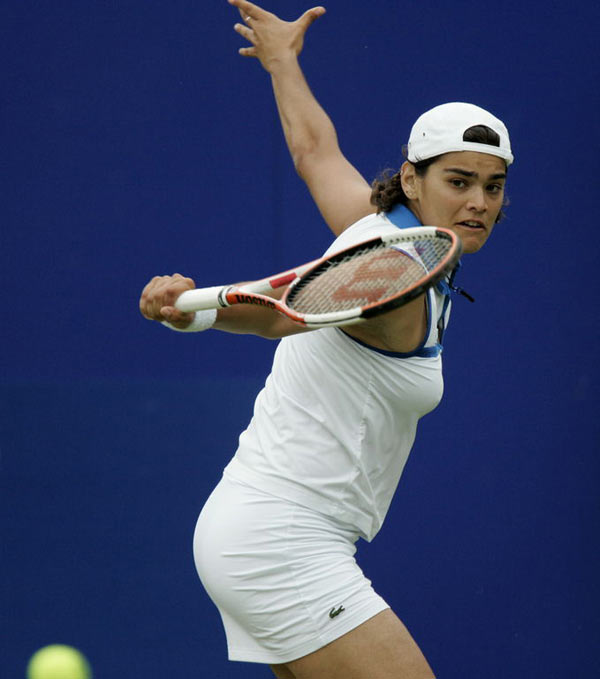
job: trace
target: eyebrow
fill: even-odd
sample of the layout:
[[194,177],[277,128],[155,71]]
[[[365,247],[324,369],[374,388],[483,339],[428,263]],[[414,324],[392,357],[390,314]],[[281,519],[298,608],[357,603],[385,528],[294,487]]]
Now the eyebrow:
[[[459,174],[466,177],[472,177],[477,178],[479,177],[478,173],[473,171],[469,171],[459,168],[446,168],[442,171],[449,173]],[[507,175],[504,173],[495,173],[488,178],[493,179],[505,179]]]

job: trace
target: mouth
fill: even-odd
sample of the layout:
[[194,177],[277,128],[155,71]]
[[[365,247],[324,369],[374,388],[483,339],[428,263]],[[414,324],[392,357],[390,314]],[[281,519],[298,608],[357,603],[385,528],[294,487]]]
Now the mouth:
[[485,226],[483,222],[479,220],[467,220],[454,224],[457,226],[474,231],[486,231]]

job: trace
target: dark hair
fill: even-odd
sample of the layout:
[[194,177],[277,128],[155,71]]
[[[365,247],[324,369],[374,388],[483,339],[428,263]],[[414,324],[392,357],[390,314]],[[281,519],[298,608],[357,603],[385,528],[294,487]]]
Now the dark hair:
[[[386,169],[381,172],[372,183],[371,204],[377,207],[377,213],[390,211],[395,204],[408,204],[409,200],[402,188],[400,172],[392,169]],[[484,144],[490,146],[500,146],[500,137],[495,131],[484,125],[477,125],[469,128],[463,133],[463,141]],[[439,159],[441,154],[412,164],[418,177],[425,177],[428,167]],[[496,221],[500,221],[505,215],[501,209]],[[403,149],[403,156],[407,155],[406,145]],[[506,198],[503,205],[509,205]]]

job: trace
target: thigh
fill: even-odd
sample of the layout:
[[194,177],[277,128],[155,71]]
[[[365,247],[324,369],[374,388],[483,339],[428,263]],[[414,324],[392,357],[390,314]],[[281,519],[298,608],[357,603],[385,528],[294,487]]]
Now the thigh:
[[287,663],[287,667],[295,679],[433,679],[434,675],[424,656],[404,625],[392,611],[388,609],[376,615],[358,627],[324,647],[300,659]]
[[226,632],[230,659],[279,665],[305,656],[337,639],[388,607],[385,601],[378,596],[354,559],[356,534],[307,509],[225,478],[219,485],[203,509],[197,525],[194,542],[194,554],[199,575],[207,591],[219,609]]
[[283,664],[279,664],[275,665],[271,664],[270,667],[276,679],[296,679],[294,674],[288,669],[287,665]]

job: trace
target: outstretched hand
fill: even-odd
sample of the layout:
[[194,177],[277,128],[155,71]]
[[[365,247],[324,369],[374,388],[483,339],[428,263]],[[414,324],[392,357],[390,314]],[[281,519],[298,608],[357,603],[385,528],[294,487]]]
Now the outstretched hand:
[[250,42],[252,46],[239,48],[239,52],[242,56],[258,58],[265,70],[270,71],[274,64],[290,56],[297,57],[302,51],[305,33],[310,25],[327,11],[321,6],[313,7],[302,14],[297,20],[290,22],[281,20],[274,14],[266,11],[254,4],[245,0],[227,0],[232,5],[237,7],[244,23],[235,23],[234,30]]

